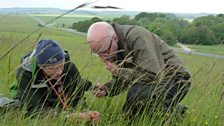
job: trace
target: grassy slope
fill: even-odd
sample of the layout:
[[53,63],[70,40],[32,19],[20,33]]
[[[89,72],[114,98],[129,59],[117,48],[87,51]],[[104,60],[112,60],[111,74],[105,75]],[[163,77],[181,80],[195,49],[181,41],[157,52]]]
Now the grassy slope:
[[224,55],[224,45],[223,44],[221,45],[208,46],[204,45],[188,45],[188,47],[195,51],[200,52],[208,53],[220,55]]
[[[55,24],[54,26],[58,27],[62,27],[63,23],[65,26],[66,27],[71,27],[74,22],[82,21],[83,20],[88,20],[93,17],[87,16],[83,16],[79,17],[75,16],[66,16],[68,17],[63,17],[59,19],[54,22]],[[59,15],[36,15],[32,14],[34,15],[30,15],[36,17],[44,21],[45,22],[47,22],[51,20],[57,16]]]
[[[88,14],[90,15],[85,14],[87,15],[73,14],[68,14],[70,15],[66,15],[62,17],[54,22],[55,24],[54,26],[58,27],[62,27],[63,23],[64,24],[66,25],[64,26],[68,28],[71,27],[74,22],[82,21],[84,20],[88,20],[96,16],[97,15],[92,15]],[[57,14],[33,14],[29,16],[31,16],[36,17],[44,21],[45,22],[47,22],[56,17],[60,15]],[[113,17],[106,15],[108,16],[103,17],[97,16],[98,17],[105,20],[111,19],[116,16],[111,16]]]
[[[224,121],[221,119],[219,119],[224,117],[223,111],[223,107],[224,103],[223,98],[221,98],[221,94],[224,92],[223,86],[224,80],[224,59],[209,58],[207,57],[195,56],[183,54],[179,54],[184,60],[192,74],[192,84],[190,92],[189,92],[187,97],[185,98],[183,102],[189,105],[191,109],[191,113],[190,122],[191,122],[196,125],[198,123],[201,125],[205,125],[206,121],[207,122],[214,125],[221,124],[219,123],[224,124]],[[221,101],[220,98],[222,99]]]
[[[222,84],[224,82],[223,75],[224,66],[223,64],[224,60],[183,54],[178,54],[184,61],[187,65],[193,76],[192,81],[193,79],[191,90],[182,102],[190,106],[187,117],[183,122],[177,123],[180,125],[207,125],[220,125],[224,124],[223,120],[224,116],[224,101],[218,102],[223,91]],[[26,52],[32,49],[40,33],[42,34],[41,38],[51,38],[60,42],[63,47],[70,52],[72,59],[78,67],[83,77],[87,78],[94,82],[105,82],[110,79],[110,75],[104,68],[98,57],[91,55],[88,46],[84,44],[85,36],[81,36],[45,28],[36,34],[32,35],[29,39],[24,42],[11,52],[9,56],[0,61],[0,70],[1,68],[0,77],[0,92],[8,95],[8,86],[15,81],[15,70],[19,63],[20,57]],[[12,15],[0,20],[0,40],[1,48],[0,53],[1,55],[17,42],[33,30],[37,28],[37,23],[32,19],[28,17],[19,15],[19,16]],[[116,114],[120,112],[125,99],[125,93],[110,99],[105,98],[101,99],[97,99],[91,96],[90,91],[87,95],[87,101],[91,110],[96,110],[102,112],[102,120],[98,125],[124,125],[126,123],[120,114]],[[42,119],[25,119],[22,114],[12,116],[9,112],[8,114],[0,116],[1,125],[57,125],[73,125],[73,123],[68,121],[64,124],[64,116],[60,116],[59,118],[49,116],[49,117]],[[147,123],[147,120],[141,122],[137,125],[147,125],[142,123]]]

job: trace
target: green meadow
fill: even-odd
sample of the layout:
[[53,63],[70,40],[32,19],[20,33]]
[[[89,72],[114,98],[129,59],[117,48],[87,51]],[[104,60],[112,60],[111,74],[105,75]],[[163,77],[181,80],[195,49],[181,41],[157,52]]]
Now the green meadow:
[[[113,17],[118,17],[115,15],[110,16],[108,15],[104,15],[100,16],[95,14],[76,14],[72,13],[74,14],[69,14],[65,15],[57,20],[51,23],[55,24],[52,26],[59,27],[64,27],[68,28],[71,27],[73,23],[85,20],[88,20],[92,18],[97,16],[98,17],[104,20],[109,20],[115,18]],[[42,21],[47,22],[53,19],[58,16],[60,15],[58,14],[30,14],[31,17],[35,17],[41,19]]]
[[[181,57],[192,74],[192,85],[189,92],[182,102],[184,104],[188,105],[189,108],[182,120],[174,120],[174,123],[166,125],[189,126],[220,126],[224,125],[224,59],[220,59],[179,53],[177,54]],[[110,73],[104,68],[104,65],[99,58],[94,55],[91,55],[89,47],[85,42],[86,41],[85,36],[77,35],[73,33],[64,32],[53,28],[42,28],[41,30],[31,35],[14,49],[10,51],[10,53],[0,60],[0,93],[12,98],[13,94],[9,90],[10,86],[16,82],[15,77],[15,70],[19,67],[20,59],[25,53],[33,49],[36,43],[39,39],[50,38],[59,42],[65,50],[68,50],[72,60],[77,66],[83,78],[88,79],[94,83],[100,82],[104,83],[111,79]],[[26,15],[7,15],[9,16],[0,15],[0,56],[2,57],[14,45],[25,37],[30,33],[38,28],[38,22],[30,16]],[[127,126],[127,121],[121,112],[123,104],[125,100],[126,92],[114,97],[110,98],[107,97],[99,99],[94,97],[90,91],[86,93],[88,108],[90,110],[95,110],[101,112],[101,120],[95,125],[100,126]],[[46,118],[38,118],[38,116],[33,118],[29,117],[25,118],[24,113],[19,111],[20,112],[8,112],[0,115],[0,125],[5,126],[36,125],[47,126],[52,125],[57,126],[66,125],[89,125],[81,122],[80,123],[74,122],[70,120],[66,120],[65,116],[63,113],[59,116],[46,116]],[[163,125],[162,120],[164,119],[154,117],[150,118],[147,116],[142,116],[132,125],[135,126]],[[219,52],[220,56],[224,54],[223,46],[212,47],[207,46],[201,50],[206,53],[208,49],[215,50],[211,52]],[[71,17],[72,19],[76,20],[76,17]],[[40,16],[43,20],[46,17]],[[48,15],[45,19],[48,20]],[[59,19],[63,21],[64,18]]]
[[224,55],[224,45],[223,44],[221,45],[208,45],[210,46],[204,45],[189,45],[188,47],[192,49],[194,51],[206,53],[210,53],[220,55]]
[[[69,14],[71,15],[66,15],[60,18],[54,22],[51,23],[55,23],[54,26],[57,27],[63,27],[64,24],[64,27],[68,27],[67,28],[72,26],[73,23],[84,20],[88,20],[94,17],[95,16],[89,15],[84,15],[76,14],[78,15],[74,14]],[[58,14],[33,14],[29,16],[40,18],[38,19],[40,19],[45,22],[47,22],[60,15]]]

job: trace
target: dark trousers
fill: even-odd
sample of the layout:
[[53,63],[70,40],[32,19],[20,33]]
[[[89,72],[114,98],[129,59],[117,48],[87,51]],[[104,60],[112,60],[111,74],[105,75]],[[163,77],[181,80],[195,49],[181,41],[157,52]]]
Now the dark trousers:
[[137,83],[132,85],[128,92],[127,97],[127,98],[123,107],[123,111],[132,117],[142,113],[146,112],[146,114],[153,114],[153,112],[158,111],[158,110],[165,114],[166,113],[172,111],[173,107],[175,107],[184,97],[187,93],[189,89],[191,84],[189,81],[189,77],[175,76],[158,84],[158,83],[151,84]]

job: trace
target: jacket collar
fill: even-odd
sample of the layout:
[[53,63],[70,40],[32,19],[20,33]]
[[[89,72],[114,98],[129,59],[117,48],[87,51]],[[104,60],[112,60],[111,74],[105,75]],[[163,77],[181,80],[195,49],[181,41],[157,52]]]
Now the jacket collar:
[[117,36],[118,36],[118,50],[120,50],[124,49],[125,36],[124,35],[121,28],[120,29],[119,25],[113,23],[112,26],[113,27],[115,31]]
[[117,56],[115,60],[116,61],[118,62],[124,59],[124,49],[125,37],[120,26],[116,24],[112,23],[114,24],[111,24],[115,31],[118,38],[118,49],[119,53],[118,51]]

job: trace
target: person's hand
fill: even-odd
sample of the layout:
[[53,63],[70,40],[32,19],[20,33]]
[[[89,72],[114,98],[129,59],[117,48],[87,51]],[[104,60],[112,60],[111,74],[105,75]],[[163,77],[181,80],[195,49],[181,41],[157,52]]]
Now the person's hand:
[[100,98],[107,95],[108,91],[108,88],[103,84],[99,84],[99,83],[95,85],[93,89],[93,93],[96,97]]
[[100,113],[96,111],[90,111],[88,112],[74,113],[72,113],[68,115],[67,114],[67,118],[68,118],[74,121],[84,121],[88,122],[91,121],[98,122],[100,118]]
[[106,61],[103,62],[106,64],[106,69],[108,70],[113,74],[117,74],[118,73],[118,69],[117,65],[114,64],[110,62]]
[[97,111],[91,111],[84,113],[87,114],[91,119],[91,121],[98,122],[100,118],[100,113]]

